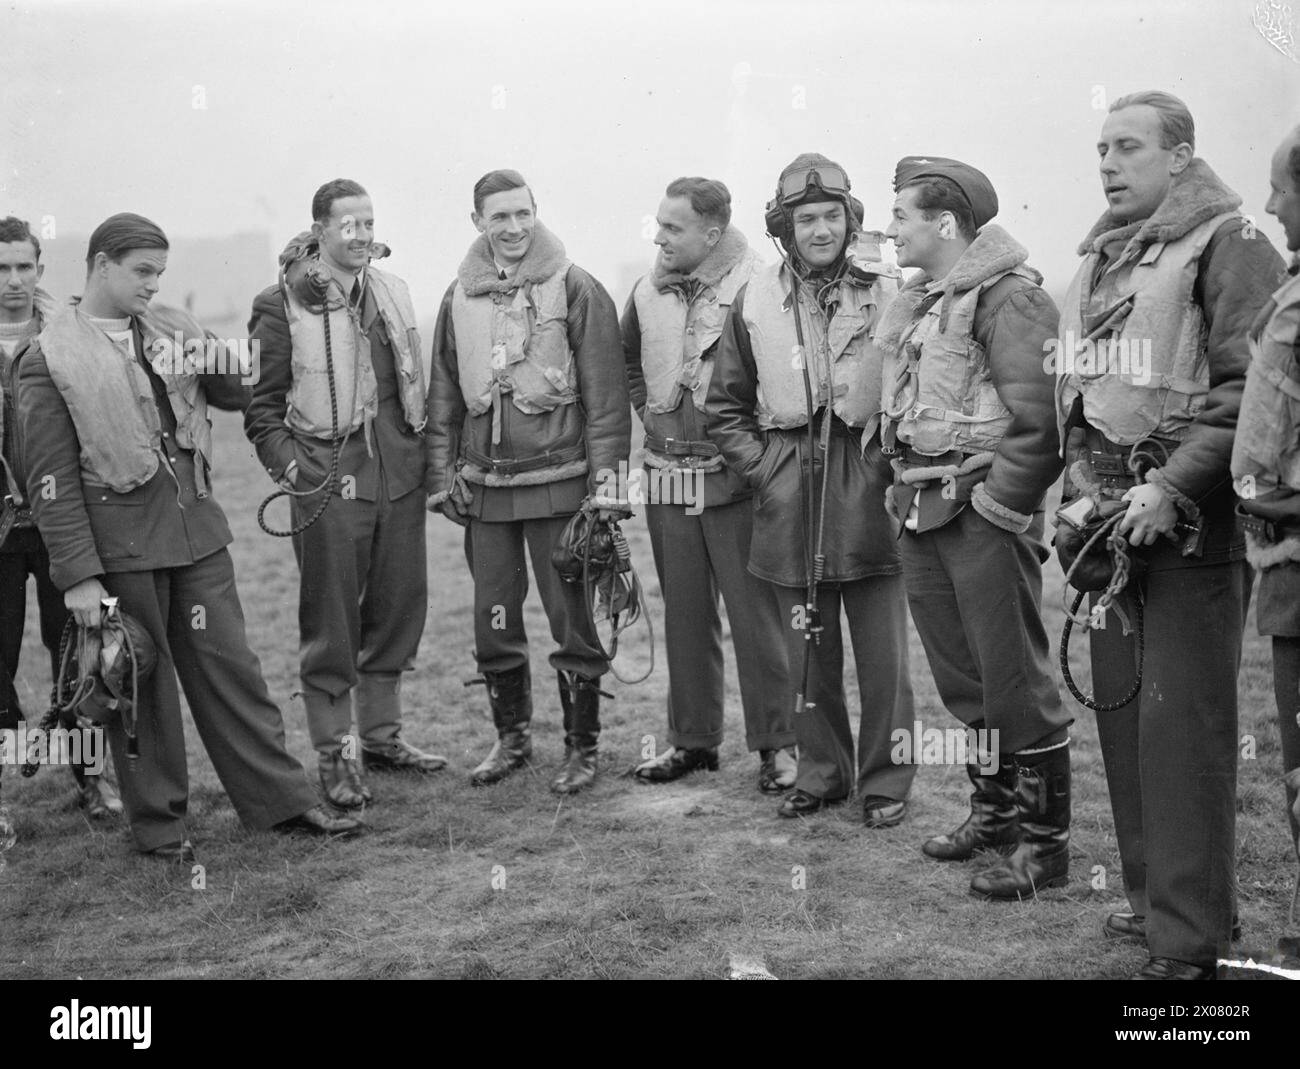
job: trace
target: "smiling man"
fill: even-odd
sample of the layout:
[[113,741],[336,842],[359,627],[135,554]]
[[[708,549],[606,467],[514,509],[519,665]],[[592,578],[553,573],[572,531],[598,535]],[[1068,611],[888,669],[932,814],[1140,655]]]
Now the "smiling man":
[[665,606],[665,636],[669,674],[669,748],[636,768],[636,777],[649,782],[670,782],[698,768],[716,769],[724,725],[723,650],[718,605],[719,593],[724,600],[735,650],[748,748],[760,753],[759,789],[774,794],[794,784],[795,768],[785,643],[779,609],[770,586],[747,572],[753,521],[752,490],[730,470],[707,434],[708,413],[705,401],[715,362],[716,347],[734,296],[760,263],[731,221],[730,192],[720,181],[686,176],[669,183],[657,213],[659,254],[651,273],[638,280],[624,312],[621,328],[632,402],[645,427],[645,467],[649,487],[689,487],[691,500],[669,500],[652,493],[647,502],[647,524]]
[[[164,324],[150,305],[168,261],[168,240],[156,223],[125,212],[107,219],[90,235],[84,295],[79,304],[55,314],[17,357],[18,463],[65,607],[83,627],[99,626],[102,599],[110,596],[149,633],[157,649],[157,664],[136,694],[138,756],[128,756],[127,732],[119,716],[107,728],[130,828],[139,851],[168,860],[193,860],[185,822],[188,794],[185,744],[177,678],[218,776],[243,822],[253,828],[298,828],[321,834],[356,832],[362,825],[320,807],[301,766],[285,750],[281,713],[269,698],[257,658],[248,645],[229,552],[230,530],[209,482],[213,443],[207,405],[236,410],[246,401],[238,373],[158,372],[148,356],[173,335],[175,318]],[[191,340],[205,337],[197,324],[185,317],[180,329]]]
[[[1103,925],[1108,935],[1146,939],[1151,959],[1136,979],[1190,979],[1212,977],[1216,958],[1230,944],[1234,901],[1234,835],[1237,744],[1237,676],[1251,577],[1236,519],[1229,466],[1248,357],[1248,326],[1281,278],[1282,262],[1269,243],[1239,212],[1241,201],[1194,152],[1194,124],[1185,103],[1165,92],[1139,92],[1114,101],[1098,140],[1100,182],[1109,207],[1078,247],[1083,260],[1063,303],[1057,389],[1058,420],[1068,473],[1066,493],[1121,498],[1129,504],[1120,525],[1144,574],[1134,576],[1118,604],[1133,621],[1135,596],[1142,599],[1141,633],[1126,633],[1118,613],[1108,613],[1103,628],[1089,632],[1095,698],[1109,704],[1125,697],[1141,661],[1142,687],[1131,703],[1096,716],[1131,912],[1113,913]],[[1083,340],[1115,347],[1149,346],[1153,361],[1148,374],[1112,361],[1085,371],[1068,350]]]
[[[287,263],[283,284],[268,288],[255,298],[250,327],[252,343],[260,346],[261,374],[245,416],[245,430],[269,474],[292,492],[293,547],[301,574],[299,608],[301,689],[323,789],[336,805],[358,808],[372,798],[362,770],[428,773],[445,767],[446,758],[419,750],[402,737],[401,677],[412,668],[425,623],[427,586],[424,529],[426,379],[413,307],[404,281],[373,266],[375,218],[371,198],[357,182],[339,178],[320,187],[312,199],[312,230],[294,241],[281,259]],[[326,311],[306,289],[313,271],[326,287]],[[354,707],[360,746],[352,733]]]
[[906,157],[896,166],[893,220],[886,235],[894,241],[899,266],[920,269],[891,307],[876,339],[887,355],[884,381],[885,441],[897,457],[891,498],[899,531],[910,606],[943,703],[969,727],[994,734],[999,755],[970,756],[971,815],[956,831],[926,841],[923,851],[936,860],[967,860],[980,850],[999,850],[1011,856],[971,880],[975,895],[1015,900],[1067,881],[1070,803],[1069,720],[1053,678],[1046,632],[1041,617],[1044,495],[1061,471],[1053,399],[1055,377],[1043,362],[1044,345],[1056,335],[1058,315],[1023,247],[991,219],[998,213],[997,195],[985,174],[967,164],[939,157]]
[[[780,605],[794,685],[786,693],[802,688],[808,628],[822,627],[812,648],[805,708],[793,717],[799,752],[795,787],[777,810],[784,817],[800,817],[846,800],[856,786],[865,825],[888,827],[902,821],[916,766],[891,762],[891,734],[913,730],[913,698],[908,672],[905,596],[898,549],[884,510],[884,494],[893,477],[879,440],[882,356],[873,339],[895,285],[881,266],[850,255],[863,213],[843,168],[819,154],[802,154],[783,170],[765,220],[788,260],[758,269],[732,302],[709,388],[710,434],[733,472],[756,493],[748,571],[771,585]],[[841,611],[847,620],[862,702],[856,760],[844,686]],[[806,605],[806,587],[815,568],[820,582],[816,606]]]
[[443,299],[436,327],[429,402],[431,508],[468,527],[466,549],[474,580],[475,657],[487,689],[498,738],[487,758],[471,772],[471,783],[484,786],[502,780],[531,759],[532,681],[522,607],[528,588],[526,546],[556,647],[549,664],[557,671],[566,743],[565,762],[550,784],[554,792],[568,795],[590,786],[596,777],[600,678],[609,667],[578,585],[563,582],[551,562],[552,552],[573,515],[585,505],[608,515],[627,515],[626,501],[600,498],[603,480],[627,462],[631,420],[615,307],[601,284],[569,260],[562,242],[537,219],[534,194],[518,171],[497,169],[475,183],[471,221],[478,232]]

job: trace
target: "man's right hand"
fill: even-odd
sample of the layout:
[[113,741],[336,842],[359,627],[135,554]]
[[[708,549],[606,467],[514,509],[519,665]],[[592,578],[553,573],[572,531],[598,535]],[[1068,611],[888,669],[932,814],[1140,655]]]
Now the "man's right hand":
[[289,462],[277,483],[280,488],[287,491],[292,491],[296,489],[296,479],[298,468],[296,459]]
[[65,591],[64,598],[65,605],[78,624],[84,627],[98,626],[100,619],[101,601],[110,595],[102,584],[97,578],[92,577],[84,580]]

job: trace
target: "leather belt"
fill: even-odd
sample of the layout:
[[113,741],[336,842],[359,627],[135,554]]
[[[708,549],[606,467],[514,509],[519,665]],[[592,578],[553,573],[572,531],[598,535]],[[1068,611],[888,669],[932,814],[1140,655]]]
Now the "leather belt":
[[1300,536],[1300,524],[1289,524],[1271,520],[1245,512],[1240,503],[1235,510],[1239,523],[1244,530],[1253,534],[1264,544],[1275,544],[1290,536]]
[[713,442],[705,440],[688,440],[669,437],[663,438],[646,432],[644,442],[645,448],[655,453],[670,456],[683,456],[712,457],[718,455],[719,450]]
[[497,474],[509,475],[522,473],[565,464],[582,459],[585,455],[585,446],[580,444],[565,449],[550,451],[524,459],[503,459],[491,458],[470,447],[466,447],[466,457],[476,465]]
[[958,450],[952,450],[946,453],[932,456],[919,453],[914,450],[908,445],[903,445],[899,450],[899,458],[905,466],[914,467],[919,466],[926,467],[933,466],[937,467],[960,466],[968,459],[977,454]]

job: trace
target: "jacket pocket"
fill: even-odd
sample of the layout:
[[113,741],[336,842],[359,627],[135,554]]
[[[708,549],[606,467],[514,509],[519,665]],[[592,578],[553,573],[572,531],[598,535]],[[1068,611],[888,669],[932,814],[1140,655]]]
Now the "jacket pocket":
[[146,505],[147,486],[143,486],[124,494],[115,492],[109,486],[83,485],[83,496],[98,556],[103,561],[142,558],[149,528],[140,510]]

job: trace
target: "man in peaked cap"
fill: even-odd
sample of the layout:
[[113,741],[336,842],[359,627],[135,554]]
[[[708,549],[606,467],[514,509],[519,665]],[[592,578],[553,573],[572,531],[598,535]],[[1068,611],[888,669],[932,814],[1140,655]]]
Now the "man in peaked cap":
[[[718,346],[717,365],[709,387],[710,433],[731,468],[756,491],[749,571],[772,584],[781,603],[791,664],[806,704],[794,714],[799,753],[795,788],[778,809],[781,816],[800,817],[845,799],[856,788],[867,827],[890,827],[903,820],[915,766],[891,761],[890,742],[896,730],[911,730],[914,701],[908,672],[905,597],[897,546],[882,504],[892,475],[879,443],[881,355],[874,342],[875,329],[896,287],[883,265],[862,261],[858,240],[862,214],[843,168],[819,154],[803,154],[782,171],[766,220],[769,232],[783,244],[785,263],[761,268],[736,295]],[[846,618],[862,697],[856,767],[852,731],[843,685],[842,611]],[[819,570],[817,600],[808,605],[805,592]]]
[[1011,854],[971,882],[974,894],[1015,899],[1066,881],[1070,793],[1067,717],[1053,679],[1041,613],[1044,495],[1061,470],[1053,398],[1055,379],[1042,360],[1046,344],[1057,335],[1058,313],[1021,245],[991,220],[999,210],[995,191],[983,172],[952,159],[913,156],[899,161],[895,177],[896,198],[889,230],[900,266],[919,268],[887,313],[876,338],[885,355],[883,436],[886,452],[894,455],[895,482],[888,498],[898,529],[911,611],[944,706],[988,743],[965,756],[972,787],[970,816],[956,831],[927,840],[923,852],[936,860],[967,860],[981,849]]

